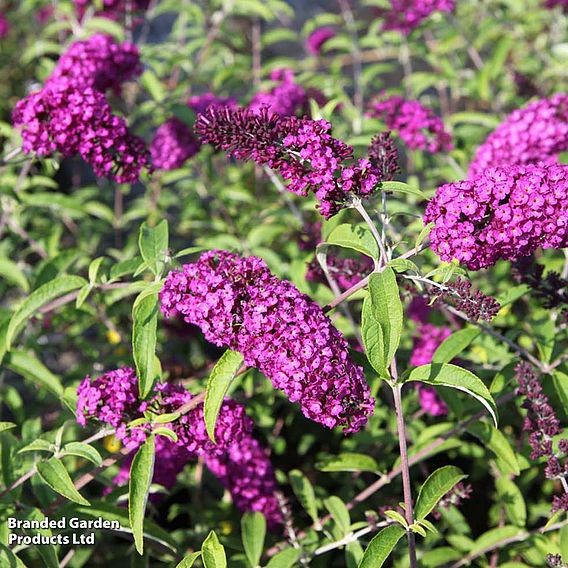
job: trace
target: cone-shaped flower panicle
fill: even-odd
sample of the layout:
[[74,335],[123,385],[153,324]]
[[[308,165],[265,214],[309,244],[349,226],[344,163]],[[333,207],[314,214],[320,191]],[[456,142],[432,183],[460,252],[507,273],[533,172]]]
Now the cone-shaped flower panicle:
[[283,390],[291,401],[300,403],[305,416],[328,427],[343,426],[346,432],[355,432],[365,424],[373,409],[373,401],[361,369],[350,358],[346,341],[317,304],[303,294],[290,282],[278,279],[269,270],[264,261],[255,257],[242,257],[225,251],[213,251],[203,254],[199,260],[169,274],[161,292],[162,310],[166,317],[180,313],[186,322],[199,326],[208,340],[219,346],[226,346],[243,354],[245,364],[256,367],[268,377],[276,388]]

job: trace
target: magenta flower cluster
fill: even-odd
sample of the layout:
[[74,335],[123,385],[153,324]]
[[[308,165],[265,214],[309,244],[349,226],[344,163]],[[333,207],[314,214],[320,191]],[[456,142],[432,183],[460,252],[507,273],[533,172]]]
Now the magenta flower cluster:
[[370,116],[383,120],[388,128],[397,132],[400,137],[410,149],[420,149],[432,153],[445,152],[452,149],[451,135],[447,132],[441,119],[430,108],[423,105],[418,100],[408,100],[401,96],[392,96],[373,102],[369,112]]
[[[558,453],[553,449],[553,438],[562,434],[563,429],[543,389],[539,379],[529,364],[525,362],[520,362],[515,369],[517,379],[519,384],[518,393],[525,397],[522,406],[527,412],[522,429],[529,434],[528,442],[532,450],[530,458],[534,460],[546,458],[545,476],[549,479],[565,479],[568,475],[568,439],[563,438],[558,441]],[[564,492],[561,496],[555,496],[553,499],[552,512],[560,510],[568,511],[568,492]]]
[[169,273],[160,295],[163,313],[167,318],[180,312],[186,322],[199,326],[207,340],[219,346],[226,346],[243,354],[245,365],[256,367],[271,380],[275,388],[283,390],[291,402],[299,402],[306,417],[328,427],[343,426],[346,432],[355,432],[365,424],[373,409],[373,402],[361,368],[355,365],[349,355],[347,342],[318,305],[307,296],[299,292],[291,282],[281,280],[271,274],[264,261],[255,257],[242,258],[226,251],[212,251],[203,254],[196,263],[184,265],[182,270]]
[[75,42],[61,58],[52,74],[42,89],[17,102],[13,115],[13,124],[21,128],[24,152],[47,156],[59,153],[68,158],[78,153],[92,167],[97,176],[110,177],[121,183],[135,182],[138,178],[143,167],[149,167],[149,157],[144,141],[130,132],[124,119],[114,114],[106,98],[104,91],[109,88],[119,91],[120,81],[134,76],[140,72],[140,67],[137,49],[131,44],[116,45],[113,40],[100,33],[83,42]]
[[498,259],[512,260],[529,255],[539,248],[562,248],[568,245],[568,213],[565,206],[568,198],[568,166],[538,164],[489,169],[474,180],[447,184],[440,186],[425,210],[424,221],[435,224],[430,233],[431,246],[444,262],[456,259],[473,270],[493,265]]
[[449,13],[453,11],[455,7],[455,0],[391,0],[391,8],[383,14],[384,20],[383,28],[389,30],[395,30],[407,35],[420,25],[420,24],[434,12],[442,12]]
[[0,13],[0,39],[4,39],[9,33],[11,28],[9,21],[3,13]]
[[153,167],[162,170],[169,170],[176,169],[182,166],[185,161],[198,153],[200,148],[200,144],[195,138],[190,128],[183,122],[175,117],[169,119],[158,128],[151,142],[150,149]]
[[306,197],[311,190],[319,201],[320,213],[326,218],[330,218],[349,203],[352,196],[367,197],[376,189],[382,180],[382,170],[370,159],[363,159],[353,162],[351,147],[333,137],[331,125],[325,120],[300,119],[295,117],[281,117],[262,108],[258,114],[246,109],[218,109],[210,108],[204,113],[199,115],[196,124],[196,130],[204,143],[209,143],[239,159],[250,160],[277,170],[288,183],[287,189],[296,194]]
[[211,455],[205,458],[205,463],[210,470],[230,493],[234,504],[241,512],[248,511],[258,511],[263,513],[270,528],[274,529],[282,523],[282,514],[277,497],[278,487],[275,477],[273,467],[266,450],[251,434],[242,438],[238,444],[231,445],[227,452],[222,455]]
[[319,55],[321,52],[323,46],[331,39],[336,35],[335,29],[329,26],[324,26],[316,29],[310,33],[306,40],[306,47],[309,53],[313,55]]
[[116,43],[112,37],[104,34],[98,33],[83,41],[75,41],[60,58],[47,83],[48,84],[65,82],[68,86],[80,89],[91,87],[97,91],[104,92],[110,89],[120,93],[121,84],[140,75],[142,68],[138,48],[131,42]]
[[488,168],[535,163],[543,161],[554,163],[559,153],[568,149],[568,95],[560,92],[547,99],[540,99],[529,104],[523,108],[514,110],[488,137],[484,143],[478,148],[469,168],[468,177],[472,180]]
[[[153,481],[167,488],[173,487],[178,474],[188,462],[201,455],[212,464],[211,470],[233,494],[235,504],[241,511],[258,510],[264,513],[273,528],[282,520],[275,493],[277,488],[274,471],[266,453],[252,436],[252,421],[246,414],[244,406],[230,399],[224,399],[215,428],[215,444],[210,439],[206,430],[202,403],[183,414],[170,425],[177,438],[176,442],[161,436],[156,437],[156,455]],[[182,387],[166,383],[157,385],[151,398],[143,403],[139,401],[138,381],[133,369],[125,368],[108,372],[93,380],[87,376],[78,387],[77,420],[84,427],[87,418],[94,418],[115,429],[115,437],[133,451],[144,442],[150,429],[143,425],[128,429],[128,423],[138,418],[142,418],[146,412],[156,415],[173,413],[180,410],[192,400],[193,396]],[[129,474],[129,462],[125,462],[114,481],[118,486],[128,481]],[[230,474],[218,469],[221,462]],[[237,459],[238,465],[231,465],[232,458]],[[253,472],[257,470],[257,479],[252,480]]]
[[78,153],[92,167],[96,175],[110,177],[122,183],[132,182],[138,179],[142,167],[150,165],[146,147],[143,140],[131,134],[124,120],[113,113],[103,93],[89,88],[79,89],[63,84],[49,83],[41,90],[28,96],[17,103],[13,113],[13,124],[22,128],[22,147],[25,153],[34,152],[41,156],[50,156],[57,152],[68,158]]
[[294,116],[297,112],[306,108],[308,98],[305,89],[294,81],[294,73],[289,69],[277,69],[271,73],[270,79],[278,83],[268,91],[260,91],[255,94],[249,104],[249,109],[253,112],[258,113],[261,109],[265,109],[270,112],[283,116]]
[[[451,334],[451,330],[446,327],[439,327],[426,323],[418,326],[417,331],[417,335],[414,340],[414,346],[409,363],[414,366],[429,365],[436,350],[443,341]],[[447,414],[448,410],[447,406],[443,400],[438,395],[433,387],[427,385],[419,384],[417,387],[421,408],[428,414],[432,416],[442,416]]]
[[[133,12],[139,12],[147,10],[151,0],[103,0],[101,9],[95,14],[114,20],[118,20],[124,17],[129,9]],[[78,13],[79,19],[83,17],[87,9],[100,6],[100,2],[96,2],[93,0],[74,0],[75,5]]]

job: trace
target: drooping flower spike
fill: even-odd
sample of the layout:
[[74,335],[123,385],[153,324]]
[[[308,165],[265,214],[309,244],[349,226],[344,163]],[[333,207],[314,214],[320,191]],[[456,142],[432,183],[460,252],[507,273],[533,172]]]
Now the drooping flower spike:
[[186,322],[199,326],[208,341],[243,353],[245,364],[257,368],[271,380],[275,388],[283,390],[292,402],[299,402],[306,417],[330,428],[342,426],[346,432],[355,432],[362,428],[373,410],[373,402],[361,368],[354,364],[349,355],[347,342],[318,305],[300,291],[290,282],[279,279],[272,274],[263,260],[253,257],[242,257],[225,251],[212,251],[203,254],[197,262],[184,265],[181,270],[169,273],[160,295],[162,311],[166,317],[180,313]]
[[376,190],[383,179],[381,170],[371,159],[363,159],[353,162],[352,155],[353,149],[331,135],[331,125],[325,120],[300,119],[295,117],[285,117],[269,112],[264,108],[257,113],[241,108],[210,109],[199,115],[196,122],[196,131],[204,143],[209,143],[238,159],[251,160],[260,165],[266,165],[278,171],[288,183],[287,189],[298,195],[305,196],[311,191],[318,198],[320,212],[325,218],[329,218],[348,205],[352,196],[367,197]]
[[124,119],[114,114],[103,93],[89,87],[81,89],[68,85],[63,81],[48,84],[41,90],[28,96],[17,103],[13,113],[13,122],[15,126],[20,127],[23,141],[22,148],[25,153],[35,152],[39,156],[50,156],[58,152],[67,159],[78,153],[93,169],[96,175],[103,177],[110,177],[121,183],[133,182],[138,179],[143,168],[149,168],[150,160],[144,141],[130,132]]

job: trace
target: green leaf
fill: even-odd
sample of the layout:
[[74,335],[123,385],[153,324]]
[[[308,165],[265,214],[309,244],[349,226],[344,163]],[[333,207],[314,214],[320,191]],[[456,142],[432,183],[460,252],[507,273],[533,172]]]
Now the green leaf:
[[86,300],[93,289],[93,286],[90,284],[86,284],[86,285],[82,287],[76,299],[75,306],[78,309],[80,309]]
[[211,531],[205,540],[202,545],[202,559],[204,568],[227,568],[227,563],[226,556],[224,547],[219,541],[215,532]]
[[479,554],[486,550],[492,550],[498,543],[522,534],[526,534],[525,530],[515,526],[508,525],[506,526],[492,529],[484,533],[476,540],[474,545],[469,552],[469,556],[474,556]]
[[56,299],[85,285],[86,281],[82,278],[77,276],[73,276],[63,275],[52,280],[43,285],[33,292],[22,302],[17,310],[11,318],[7,331],[5,340],[7,349],[10,350],[13,341],[22,328],[32,315],[43,306],[49,302]]
[[166,94],[164,87],[160,81],[152,71],[146,70],[142,75],[139,80],[142,86],[150,95],[153,100],[160,102],[164,100]]
[[318,516],[318,512],[316,503],[314,490],[312,485],[305,475],[300,471],[296,469],[289,472],[289,477],[292,488],[296,496],[303,507],[316,525],[319,525]]
[[[369,294],[365,301],[370,308],[373,318],[380,326],[382,334],[383,352],[383,368],[388,368],[399,346],[403,322],[403,310],[395,274],[391,267],[386,267],[382,272],[371,275],[368,288]],[[364,328],[363,335],[368,335]],[[366,320],[372,325],[372,321]]]
[[415,513],[415,518],[419,521],[423,520],[435,507],[440,499],[450,491],[456,484],[467,476],[458,468],[454,466],[445,466],[433,472],[426,480],[421,488],[416,502]]
[[6,258],[0,258],[0,276],[9,282],[21,288],[28,293],[29,290],[29,284],[27,278],[17,264]]
[[434,386],[444,386],[465,392],[477,400],[486,407],[491,415],[496,426],[497,426],[497,411],[495,403],[489,391],[483,382],[471,372],[467,370],[452,364],[445,364],[439,365],[430,364],[418,367],[412,370],[407,380],[410,381],[417,381]]
[[449,363],[451,361],[466,349],[476,337],[478,337],[481,332],[480,328],[471,327],[457,331],[445,339],[436,350],[432,358],[432,363],[437,364]]
[[407,259],[401,258],[396,258],[391,260],[387,265],[392,268],[395,272],[402,273],[408,271],[413,271],[417,273],[419,272],[418,266],[413,262]]
[[442,547],[424,553],[421,559],[421,565],[425,568],[440,568],[448,565],[449,562],[458,560],[464,557],[462,553],[449,547]]
[[507,518],[516,526],[522,527],[526,526],[527,514],[526,504],[521,491],[513,481],[506,477],[501,477],[496,480],[496,488],[502,503],[504,504]]
[[73,455],[86,459],[96,465],[97,467],[101,465],[103,460],[98,451],[93,447],[82,442],[70,442],[65,444],[61,451],[61,456]]
[[99,17],[89,17],[84,24],[84,29],[88,31],[100,32],[106,34],[111,35],[118,41],[124,41],[124,29],[120,24],[107,18]]
[[344,223],[338,226],[333,229],[327,238],[325,244],[338,246],[351,249],[361,253],[374,259],[379,258],[379,252],[377,242],[367,227],[363,225],[353,225]]
[[142,256],[147,265],[156,276],[162,271],[168,248],[168,225],[166,220],[162,220],[159,224],[154,227],[150,227],[145,223],[142,224],[139,235],[139,248]]
[[69,500],[82,505],[90,505],[89,501],[82,497],[73,484],[72,480],[63,464],[59,459],[53,457],[49,459],[50,460],[38,462],[36,466],[38,474],[45,483],[55,491]]
[[38,438],[27,445],[18,450],[18,453],[23,453],[37,451],[44,451],[54,453],[56,449],[56,446],[44,439]]
[[401,525],[405,530],[408,529],[408,524],[406,520],[401,513],[395,510],[386,510],[384,514],[389,518],[394,521]]
[[384,378],[388,378],[389,374],[385,365],[385,350],[383,333],[381,325],[375,318],[370,298],[367,296],[363,303],[361,319],[361,332],[366,355],[371,365],[380,376]]
[[173,441],[175,443],[177,443],[178,439],[178,437],[176,433],[171,429],[166,427],[159,427],[153,429],[153,432],[156,436],[159,435],[166,437]]
[[88,269],[89,283],[91,284],[95,284],[99,271],[101,265],[104,260],[104,257],[98,257],[91,262]]
[[370,542],[366,549],[358,568],[381,568],[388,557],[398,542],[406,532],[400,525],[391,525],[382,529]]
[[177,565],[176,568],[191,568],[194,564],[196,559],[201,555],[201,551],[197,551],[184,557]]
[[562,404],[565,414],[568,415],[568,374],[557,370],[554,370],[552,374],[553,378],[553,384],[556,392]]
[[469,425],[466,430],[480,440],[484,446],[490,450],[499,458],[501,463],[507,468],[502,474],[507,475],[512,474],[518,476],[520,472],[518,461],[514,451],[510,445],[507,439],[499,430],[489,423],[480,421]]
[[228,389],[236,375],[243,361],[243,356],[238,352],[226,350],[213,369],[207,382],[205,399],[204,404],[204,418],[207,431],[211,440],[215,443],[215,427],[219,412]]
[[14,350],[9,355],[4,363],[9,369],[22,376],[26,379],[43,387],[58,397],[62,395],[64,390],[60,378],[55,375],[40,362],[33,354],[18,350]]
[[133,311],[133,329],[132,336],[133,356],[136,368],[138,378],[140,397],[144,398],[149,394],[157,378],[155,373],[156,369],[155,358],[157,331],[157,322],[159,310],[157,292],[147,296],[137,304]]
[[17,425],[14,423],[6,421],[0,421],[0,433],[4,432],[5,431],[16,427]]
[[326,472],[357,471],[364,471],[377,472],[379,467],[375,459],[365,454],[353,453],[344,452],[336,456],[326,456],[318,461],[316,464],[317,469]]
[[[4,544],[0,543],[0,565],[6,568],[26,568],[25,564],[8,548]],[[55,563],[54,566],[58,566]]]
[[155,443],[154,436],[151,434],[137,452],[132,462],[130,472],[128,510],[129,514],[129,522],[134,538],[136,549],[141,556],[143,552],[144,518],[148,495],[154,470],[155,450]]
[[301,555],[301,550],[293,548],[287,548],[274,556],[270,560],[266,566],[266,568],[292,568],[296,566],[297,562]]
[[414,247],[417,250],[420,246],[425,240],[429,235],[431,230],[435,225],[434,221],[427,224],[421,229],[421,230],[415,242]]
[[251,566],[255,568],[259,565],[263,550],[266,532],[266,521],[264,515],[259,512],[249,512],[244,514],[241,520],[241,529],[243,546],[247,558]]
[[330,496],[329,498],[325,499],[324,504],[344,536],[349,532],[351,524],[349,512],[344,502],[338,496]]
[[380,191],[402,193],[413,195],[423,200],[427,200],[427,196],[420,190],[409,185],[405,183],[397,181],[385,181],[381,182]]

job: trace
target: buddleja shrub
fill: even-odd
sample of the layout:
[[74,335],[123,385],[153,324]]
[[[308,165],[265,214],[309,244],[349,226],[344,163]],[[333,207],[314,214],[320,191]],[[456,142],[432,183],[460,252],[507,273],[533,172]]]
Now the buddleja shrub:
[[568,408],[568,99],[567,88],[568,4],[561,0],[378,0],[313,3],[275,0],[208,1],[4,1],[0,21],[1,91],[0,236],[0,566],[29,566],[316,567],[568,566],[568,440],[562,432]]

